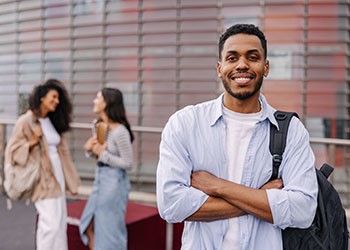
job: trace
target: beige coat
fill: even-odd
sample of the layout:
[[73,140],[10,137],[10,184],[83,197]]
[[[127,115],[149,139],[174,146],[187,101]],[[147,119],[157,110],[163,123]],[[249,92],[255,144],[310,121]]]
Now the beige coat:
[[[30,110],[19,117],[15,125],[11,136],[6,147],[5,154],[5,162],[11,161],[12,165],[26,166],[29,161],[38,160],[40,161],[40,178],[34,189],[31,199],[33,203],[39,199],[54,198],[61,196],[62,194],[60,187],[55,177],[53,168],[49,157],[48,144],[43,136],[41,145],[35,145],[30,151],[29,144],[29,140],[33,138],[33,132],[32,128],[36,126],[40,126],[37,116]],[[65,138],[61,134],[61,142],[57,147],[61,162],[65,181],[66,191],[72,194],[76,194],[78,190],[78,186],[80,185],[80,178],[73,164],[68,146]],[[35,159],[29,155],[35,150],[40,150],[41,159]]]

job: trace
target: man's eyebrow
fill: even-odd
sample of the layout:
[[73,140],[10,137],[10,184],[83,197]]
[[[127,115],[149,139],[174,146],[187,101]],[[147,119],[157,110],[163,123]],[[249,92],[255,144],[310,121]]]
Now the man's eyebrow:
[[229,50],[225,53],[228,54],[235,54],[238,52],[235,50]]
[[[260,50],[256,49],[250,49],[252,50],[248,50],[247,53],[247,54],[256,53],[261,53]],[[229,50],[225,53],[228,54],[234,54],[239,53],[235,50]]]
[[255,53],[259,53],[260,55],[261,51],[257,49],[250,49],[252,50],[248,50],[247,54]]

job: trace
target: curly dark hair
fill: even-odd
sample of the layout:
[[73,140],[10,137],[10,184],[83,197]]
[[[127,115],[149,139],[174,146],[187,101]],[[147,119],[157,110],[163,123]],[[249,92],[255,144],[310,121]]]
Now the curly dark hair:
[[55,79],[48,79],[44,84],[38,85],[34,88],[29,98],[29,109],[35,113],[36,115],[40,116],[40,112],[41,98],[45,96],[51,90],[56,90],[59,94],[59,103],[54,112],[49,112],[48,116],[56,130],[60,134],[70,130],[70,123],[72,119],[71,117],[72,111],[72,105],[67,91],[62,82]]
[[131,143],[134,139],[134,136],[131,130],[131,127],[127,119],[124,105],[122,92],[120,90],[112,88],[106,88],[108,87],[101,89],[101,93],[103,97],[106,104],[105,110],[106,114],[110,120],[123,124],[127,129],[129,131]]
[[264,49],[264,54],[265,60],[267,57],[267,42],[264,33],[256,26],[252,24],[236,24],[227,29],[224,33],[220,36],[218,45],[219,53],[219,58],[221,61],[221,54],[225,43],[228,38],[234,35],[241,34],[255,35],[259,38],[263,49]]

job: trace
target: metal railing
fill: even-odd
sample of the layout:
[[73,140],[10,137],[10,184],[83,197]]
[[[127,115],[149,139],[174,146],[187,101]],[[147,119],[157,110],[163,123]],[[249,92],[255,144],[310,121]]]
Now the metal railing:
[[[340,194],[345,207],[350,208],[350,140],[340,139],[319,138],[311,137],[310,142],[314,150],[316,157],[316,163],[318,167],[322,162],[327,162],[336,168],[336,170],[332,176],[331,181]],[[7,127],[15,124],[15,120],[7,119],[0,119],[0,131],[1,135],[0,144],[0,168],[2,169],[4,158],[4,151],[6,144],[7,133],[8,131]],[[160,134],[163,128],[155,127],[133,126],[132,129],[134,133],[151,133]],[[142,181],[143,173],[140,171],[136,171],[131,179],[135,186],[143,184],[137,182]],[[91,124],[87,123],[72,123],[71,126],[74,129],[91,129]],[[153,174],[154,180],[149,183],[155,187],[155,170]],[[155,189],[150,192],[155,193]],[[142,159],[139,159],[139,165]],[[138,159],[139,155],[135,155]]]
[[[2,176],[5,149],[9,131],[7,126],[13,126],[17,120],[9,119],[0,119],[0,168],[1,172],[0,177],[0,185],[2,182]],[[145,181],[142,177],[143,173],[137,169],[141,167],[140,165],[142,162],[141,155],[142,151],[138,150],[138,154],[134,157],[138,160],[137,161],[136,171],[131,173],[131,180],[135,186],[141,186],[141,181],[143,185]],[[144,133],[159,134],[162,132],[162,128],[156,127],[136,126],[132,126],[131,128],[135,134],[140,133]],[[77,129],[91,130],[93,124],[89,123],[77,123],[73,122],[71,125],[72,130]],[[94,176],[93,172],[87,175],[80,173],[82,179],[91,180]],[[155,182],[150,184],[153,185],[156,183]],[[154,174],[154,180],[155,178],[155,172]],[[152,180],[147,182],[153,182]],[[149,174],[146,176],[149,177]],[[154,192],[155,194],[155,189]]]

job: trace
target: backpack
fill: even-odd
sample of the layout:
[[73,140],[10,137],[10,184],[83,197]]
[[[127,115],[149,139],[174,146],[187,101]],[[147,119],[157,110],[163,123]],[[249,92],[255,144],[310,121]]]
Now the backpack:
[[[293,228],[287,228],[282,231],[283,245],[283,249],[288,250],[320,249],[321,250],[348,250],[348,239],[349,235],[345,211],[342,205],[339,195],[327,178],[330,176],[334,168],[325,163],[320,169],[316,169],[319,192],[318,193],[316,214],[310,227],[305,229]],[[293,116],[299,117],[296,113],[279,111],[276,111],[274,115],[280,128],[279,132],[274,125],[270,124],[270,151],[273,157],[273,170],[270,180],[277,178],[279,167],[282,161],[282,156],[286,145],[286,141],[289,124]]]

